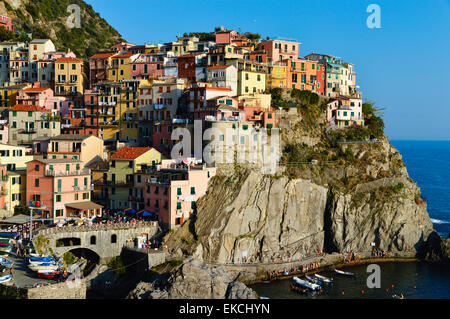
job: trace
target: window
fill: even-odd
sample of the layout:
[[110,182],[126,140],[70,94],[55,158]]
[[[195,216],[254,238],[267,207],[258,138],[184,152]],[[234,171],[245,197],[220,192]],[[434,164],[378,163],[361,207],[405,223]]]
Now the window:
[[61,202],[61,195],[56,195],[56,202]]
[[79,199],[79,194],[75,194],[74,199],[77,200]]
[[32,111],[28,111],[28,117],[32,117]]
[[115,234],[111,235],[111,243],[117,243],[117,236],[118,235]]
[[35,166],[35,171],[39,171],[39,166],[37,163]]
[[182,191],[181,188],[177,188],[177,195],[182,195]]
[[111,167],[115,167],[114,168],[116,167],[115,163],[116,164],[115,160],[112,160],[111,163]]
[[181,209],[181,202],[177,202],[177,209]]
[[[224,135],[220,135],[219,137],[219,141],[224,141]],[[223,116],[223,113],[222,114]]]
[[35,187],[39,187],[39,179],[35,179]]
[[131,168],[133,168],[133,161],[129,161],[128,167]]
[[271,119],[272,119],[272,113],[268,113],[268,118]]
[[191,203],[191,209],[195,209],[196,207],[196,203],[197,202],[193,201]]
[[96,236],[91,236],[90,239],[90,244],[92,245],[96,245]]
[[191,187],[191,195],[194,195],[195,193],[195,187]]

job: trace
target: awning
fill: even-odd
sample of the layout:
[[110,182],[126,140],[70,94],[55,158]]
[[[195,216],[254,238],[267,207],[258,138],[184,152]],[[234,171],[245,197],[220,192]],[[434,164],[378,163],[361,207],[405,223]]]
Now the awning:
[[143,210],[137,213],[138,214],[139,214],[144,217],[154,216],[154,213],[150,212],[146,210]]
[[137,212],[135,209],[131,208],[127,209],[123,212],[131,214],[136,214]]
[[103,206],[93,202],[89,201],[87,202],[75,203],[65,204],[65,206],[71,208],[79,210],[83,210],[98,209],[103,208]]

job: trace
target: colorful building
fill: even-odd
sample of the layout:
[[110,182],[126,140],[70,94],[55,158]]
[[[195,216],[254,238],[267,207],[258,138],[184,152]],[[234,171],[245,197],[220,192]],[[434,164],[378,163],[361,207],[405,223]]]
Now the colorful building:
[[266,86],[269,88],[287,88],[288,86],[288,71],[287,73],[288,66],[288,62],[284,61],[286,62],[274,62],[270,63],[268,69],[268,73],[266,77]]
[[35,105],[17,105],[9,109],[9,143],[12,145],[26,145],[31,146],[35,137],[49,137],[59,135],[61,130],[60,118],[52,115],[51,111],[45,108]]
[[26,197],[28,205],[33,208],[35,212],[39,214],[46,219],[52,219],[56,222],[61,219],[74,218],[91,218],[102,215],[102,207],[99,205],[90,201],[92,188],[90,170],[83,168],[83,162],[75,159],[39,159],[27,163],[27,188]]
[[55,91],[57,95],[76,94],[82,94],[84,91],[84,70],[83,61],[79,59],[71,57],[65,57],[59,59],[55,61]]
[[263,50],[267,53],[269,63],[270,62],[275,62],[284,60],[289,59],[298,59],[299,57],[300,42],[293,40],[276,39],[267,40],[261,41],[258,45],[258,49]]
[[362,99],[358,98],[351,98],[343,96],[339,96],[327,104],[327,108],[326,112],[327,116],[327,122],[339,128],[357,125],[358,126],[364,126],[364,118],[362,110]]
[[123,147],[110,156],[109,165],[109,178],[106,182],[102,181],[97,185],[109,186],[110,203],[109,208],[115,209],[134,208],[132,207],[138,205],[137,209],[141,209],[143,206],[142,198],[136,193],[137,189],[135,187],[135,173],[141,169],[142,165],[155,165],[161,162],[161,154],[153,148],[143,147]]
[[208,67],[208,72],[207,81],[212,84],[216,87],[231,88],[233,95],[237,95],[238,77],[238,73],[236,67],[232,65],[217,65]]
[[216,173],[216,167],[207,167],[206,164],[195,164],[196,160],[192,158],[188,158],[180,162],[173,160],[163,160],[161,165],[157,165],[156,170],[152,170],[153,177],[149,177],[141,172],[142,179],[146,179],[143,194],[145,205],[145,209],[158,215],[160,222],[168,228],[175,228],[181,226],[196,210],[196,203],[199,198],[205,194],[210,180]]
[[230,59],[226,61],[226,65],[232,65],[236,67],[238,72],[238,79],[237,94],[262,93],[265,91],[266,87],[267,64],[258,62],[241,59]]

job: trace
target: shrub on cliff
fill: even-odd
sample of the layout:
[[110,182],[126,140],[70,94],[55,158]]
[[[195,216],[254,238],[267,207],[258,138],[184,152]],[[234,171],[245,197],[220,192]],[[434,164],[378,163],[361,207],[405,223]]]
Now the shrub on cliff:
[[384,128],[385,126],[382,117],[381,109],[377,108],[374,107],[375,102],[365,102],[362,106],[362,111],[365,118],[365,123],[369,130],[370,130],[371,134],[378,138],[381,138],[384,134]]

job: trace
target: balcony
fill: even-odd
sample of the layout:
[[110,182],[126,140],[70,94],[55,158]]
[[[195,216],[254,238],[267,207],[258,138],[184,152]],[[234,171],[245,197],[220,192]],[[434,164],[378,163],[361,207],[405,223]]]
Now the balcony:
[[67,171],[62,171],[46,170],[45,172],[45,176],[50,177],[54,177],[73,176],[77,176],[90,175],[90,170],[88,169],[81,169],[83,170]]
[[100,122],[99,125],[102,126],[117,126],[120,124],[116,121],[111,121],[113,122]]
[[31,208],[46,208],[46,206],[44,202],[42,201],[29,201],[28,206]]
[[33,128],[28,128],[24,129],[20,129],[18,132],[20,134],[32,134],[36,133],[36,130]]

